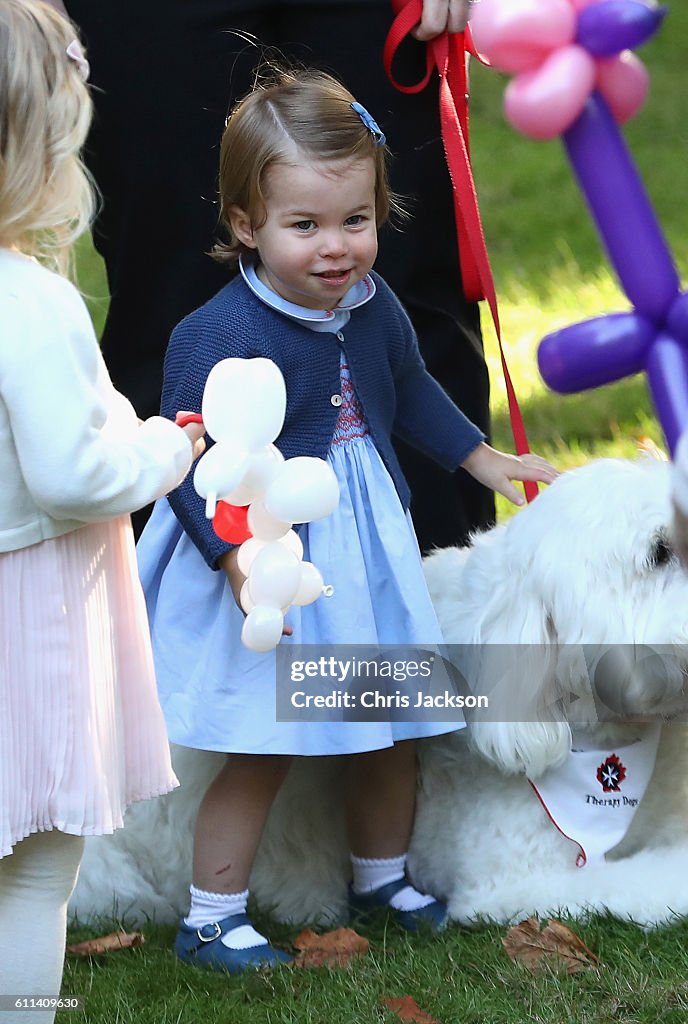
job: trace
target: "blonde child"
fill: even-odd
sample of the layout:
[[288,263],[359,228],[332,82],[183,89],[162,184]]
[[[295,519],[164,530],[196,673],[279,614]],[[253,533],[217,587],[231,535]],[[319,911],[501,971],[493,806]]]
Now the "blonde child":
[[[394,432],[452,471],[461,465],[480,481],[521,503],[511,479],[551,481],[556,471],[537,456],[516,458],[493,450],[425,370],[409,319],[388,287],[372,270],[377,250],[377,230],[394,202],[387,187],[385,140],[369,113],[337,82],[321,72],[285,73],[257,88],[234,108],[223,136],[220,171],[222,218],[229,242],[219,247],[218,258],[240,265],[240,274],[211,301],[185,319],[173,332],[165,362],[163,413],[172,417],[179,408],[198,409],[210,367],[224,357],[269,357],[279,366],[286,380],[288,411],[277,445],[286,457],[305,455],[327,458],[338,477],[342,499],[334,515],[302,529],[305,553],[335,586],[334,597],[288,613],[289,644],[439,644],[441,635],[424,582],[418,548],[408,514],[409,493],[390,442]],[[347,818],[353,869],[352,908],[386,907],[407,929],[443,926],[447,908],[432,896],[417,891],[405,873],[405,859],[414,819],[417,738],[460,728],[461,722],[277,722],[275,712],[275,658],[246,651],[238,640],[243,616],[234,599],[243,581],[233,548],[215,536],[190,480],[157,506],[138,546],[139,564],[149,605],[160,694],[172,740],[183,745],[227,753],[226,763],[203,799],[196,826],[191,909],[178,931],[176,949],[182,959],[233,972],[287,958],[254,929],[245,914],[250,871],[267,814],[294,755],[348,754]]]
[[[78,156],[92,116],[86,82],[87,64],[69,22],[40,2],[0,0],[0,499],[0,935],[0,984],[4,996],[58,996],[65,948],[67,902],[75,881],[85,835],[108,833],[121,826],[124,809],[132,801],[167,792],[175,786],[162,715],[157,700],[144,601],[138,581],[129,513],[180,484],[203,445],[197,426],[183,430],[158,416],[141,424],[129,402],[114,389],[104,365],[84,303],[75,288],[55,269],[64,270],[72,242],[87,226],[93,197]],[[27,1019],[24,1009],[1,1014],[7,1023]],[[53,1021],[53,1010],[30,1013],[32,1021]]]

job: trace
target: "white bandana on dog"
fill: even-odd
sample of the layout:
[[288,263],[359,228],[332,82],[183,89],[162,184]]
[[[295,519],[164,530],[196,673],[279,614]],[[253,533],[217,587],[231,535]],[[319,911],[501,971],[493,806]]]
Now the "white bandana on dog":
[[661,728],[660,722],[642,726],[642,733],[630,744],[609,750],[572,749],[570,755],[561,767],[549,771],[535,782],[529,781],[549,818],[561,834],[579,847],[576,864],[579,868],[591,863],[603,863],[605,853],[616,845],[625,834],[644,795],[655,765]]

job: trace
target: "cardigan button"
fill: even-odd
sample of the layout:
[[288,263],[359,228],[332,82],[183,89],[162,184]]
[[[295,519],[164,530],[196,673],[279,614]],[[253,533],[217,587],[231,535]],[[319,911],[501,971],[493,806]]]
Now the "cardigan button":
[[343,342],[344,340],[344,335],[342,331],[338,331],[337,333],[336,331],[336,337],[338,341]]
[[342,405],[343,400],[341,394],[335,394],[331,396],[330,402],[333,406],[338,407]]

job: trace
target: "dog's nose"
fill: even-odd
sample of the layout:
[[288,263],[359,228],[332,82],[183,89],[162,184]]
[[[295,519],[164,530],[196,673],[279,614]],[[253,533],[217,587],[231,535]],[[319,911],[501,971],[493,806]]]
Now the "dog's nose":
[[682,686],[683,675],[677,658],[669,648],[627,644],[610,646],[598,659],[591,675],[595,697],[600,704],[599,713],[608,708],[612,718],[619,717],[625,718],[661,712],[661,706],[668,696],[675,696]]

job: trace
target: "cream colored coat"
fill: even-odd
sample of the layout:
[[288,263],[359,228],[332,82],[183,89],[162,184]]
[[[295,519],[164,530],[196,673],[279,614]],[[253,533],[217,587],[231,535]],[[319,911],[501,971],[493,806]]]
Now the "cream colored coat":
[[156,416],[141,424],[129,402],[114,388],[101,355],[87,309],[77,290],[66,280],[19,253],[0,248],[0,552],[18,549],[77,529],[85,523],[113,518],[143,506],[177,486],[188,472],[192,459],[192,445],[184,432],[168,420]]

